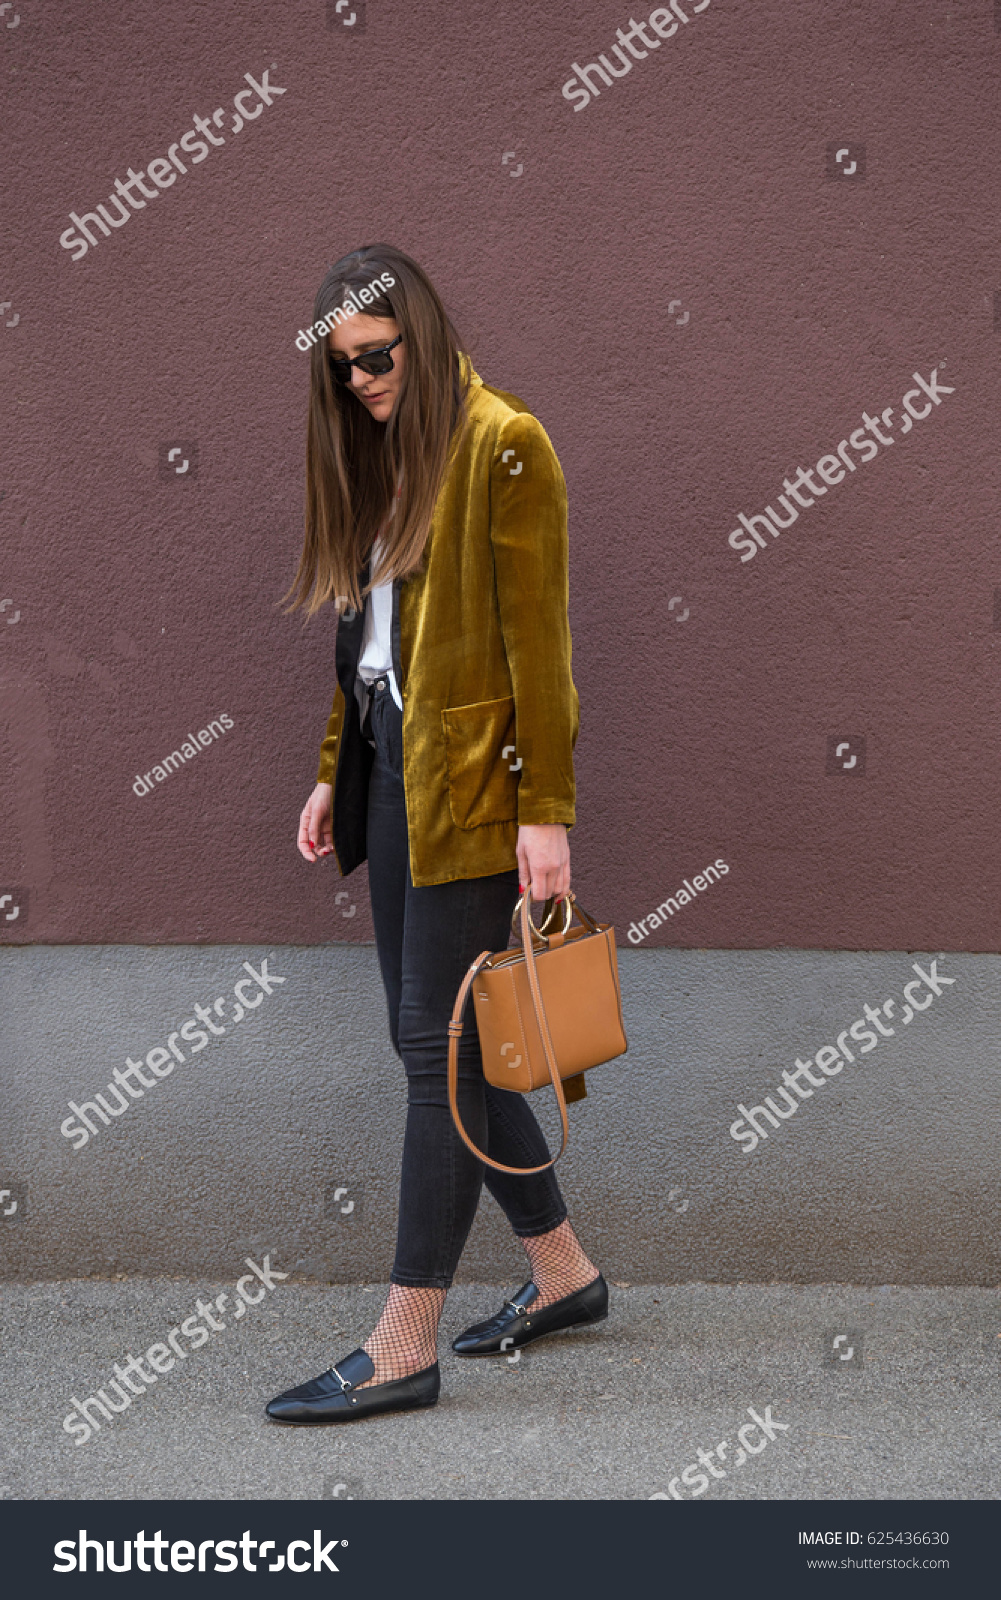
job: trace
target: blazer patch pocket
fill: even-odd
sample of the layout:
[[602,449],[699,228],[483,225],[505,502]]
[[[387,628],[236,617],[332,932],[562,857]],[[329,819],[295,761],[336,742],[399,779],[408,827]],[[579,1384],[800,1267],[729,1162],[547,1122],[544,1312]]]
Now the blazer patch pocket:
[[497,699],[442,709],[441,716],[444,735],[451,815],[456,826],[464,829],[517,820],[517,799],[520,763],[515,756],[515,708],[513,695]]

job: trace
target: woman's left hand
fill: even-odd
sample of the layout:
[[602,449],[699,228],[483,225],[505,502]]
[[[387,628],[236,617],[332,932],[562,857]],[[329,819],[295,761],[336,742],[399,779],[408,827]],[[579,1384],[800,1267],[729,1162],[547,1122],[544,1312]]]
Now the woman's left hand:
[[530,887],[531,898],[537,901],[544,901],[552,896],[563,897],[570,889],[570,857],[566,826],[562,824],[548,825],[523,825],[518,827],[517,854],[520,887]]

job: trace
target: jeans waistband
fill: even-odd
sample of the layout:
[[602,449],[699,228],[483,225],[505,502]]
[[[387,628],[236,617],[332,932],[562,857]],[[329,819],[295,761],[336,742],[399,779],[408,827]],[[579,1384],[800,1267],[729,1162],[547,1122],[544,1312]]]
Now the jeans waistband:
[[362,734],[387,764],[395,770],[401,765],[402,743],[402,714],[393,697],[388,677],[384,675],[377,678],[366,686],[366,707],[361,726]]

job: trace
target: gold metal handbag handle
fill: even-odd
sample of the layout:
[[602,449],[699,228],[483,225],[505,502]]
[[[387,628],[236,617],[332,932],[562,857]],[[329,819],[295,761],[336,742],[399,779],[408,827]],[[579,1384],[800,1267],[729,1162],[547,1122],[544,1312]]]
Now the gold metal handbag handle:
[[[562,901],[564,908],[564,920],[561,932],[564,938],[569,931],[574,915],[590,933],[596,934],[602,931],[601,927],[582,906],[572,890],[568,890]],[[557,903],[554,897],[550,897],[545,903],[541,926],[536,928],[529,911],[528,924],[530,931],[540,943],[547,943],[548,939],[555,931],[550,925],[556,914]],[[523,894],[517,902],[512,918],[512,928],[516,934],[520,934],[520,912],[525,895]]]
[[[573,895],[571,890],[561,901],[551,895],[545,902],[540,927],[536,927],[529,910],[528,921],[532,934],[542,942],[556,930],[550,925],[558,914],[559,905],[562,904],[564,913],[563,934],[567,933],[571,924],[573,915]],[[511,922],[512,932],[519,932],[520,913],[523,900],[528,896],[530,909],[531,903],[530,893],[527,889],[519,897],[512,914]]]

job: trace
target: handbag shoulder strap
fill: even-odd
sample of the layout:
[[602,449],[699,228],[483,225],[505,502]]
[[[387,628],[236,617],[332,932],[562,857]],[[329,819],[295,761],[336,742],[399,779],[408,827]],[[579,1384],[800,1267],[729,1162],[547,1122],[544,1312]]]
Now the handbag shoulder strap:
[[508,1173],[528,1175],[545,1171],[552,1167],[565,1151],[568,1140],[568,1122],[565,1097],[552,1044],[537,974],[529,920],[529,898],[527,892],[522,900],[521,931],[533,1005],[547,1063],[559,1107],[562,1127],[562,1141],[559,1152],[547,1162],[537,1167],[512,1167],[499,1162],[480,1151],[467,1134],[459,1114],[457,1099],[458,1067],[458,1044],[463,1028],[463,1017],[470,989],[479,970],[489,958],[491,951],[483,951],[470,966],[459,989],[448,1028],[448,1090],[450,1109],[458,1132],[466,1145],[479,1160],[496,1170]]

